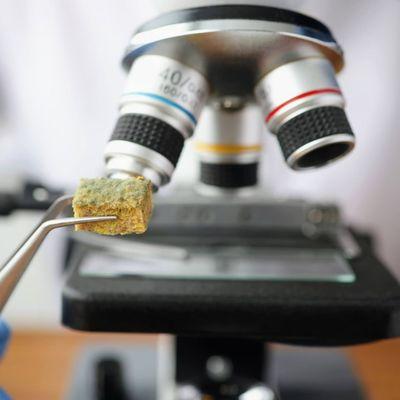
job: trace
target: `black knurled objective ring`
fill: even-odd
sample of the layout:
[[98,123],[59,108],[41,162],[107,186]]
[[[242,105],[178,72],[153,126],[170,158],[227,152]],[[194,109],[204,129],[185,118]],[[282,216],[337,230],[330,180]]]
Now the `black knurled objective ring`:
[[257,185],[258,163],[240,164],[222,164],[201,162],[200,167],[200,181],[205,184],[222,188],[239,188]]
[[[277,133],[277,137],[284,156],[286,160],[297,150],[303,146],[316,140],[324,138],[329,136],[341,134],[345,135],[354,136],[353,132],[343,109],[338,107],[328,106],[330,107],[320,107],[309,110],[291,119],[280,127]],[[327,150],[326,157],[333,159],[335,155],[339,156],[348,149],[348,144],[344,143],[335,143],[336,147]],[[329,151],[333,152],[330,155]]]
[[184,145],[184,139],[181,133],[169,124],[155,117],[139,114],[124,114],[119,118],[110,140],[121,140],[135,143],[157,152],[165,157],[175,166],[177,163]]

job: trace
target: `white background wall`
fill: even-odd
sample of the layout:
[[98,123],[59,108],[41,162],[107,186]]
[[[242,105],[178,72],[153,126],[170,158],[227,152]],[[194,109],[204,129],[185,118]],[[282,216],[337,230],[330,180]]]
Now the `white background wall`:
[[[96,176],[102,173],[102,153],[116,119],[116,107],[125,77],[118,63],[130,36],[138,25],[157,13],[152,2],[128,0],[68,0],[3,0],[0,4],[0,175],[18,174],[36,177],[51,185],[73,188],[80,176]],[[400,275],[400,214],[398,205],[400,200],[400,136],[398,118],[400,111],[400,45],[400,2],[396,0],[314,0],[288,1],[284,5],[297,5],[298,9],[325,22],[331,29],[345,50],[347,65],[339,80],[347,100],[347,111],[358,140],[356,150],[341,162],[314,172],[299,173],[291,171],[285,166],[274,138],[266,132],[262,180],[273,195],[335,201],[341,204],[348,219],[358,226],[370,229],[376,234],[383,259]],[[37,327],[58,326],[61,280],[59,276],[61,231],[48,238],[6,312],[6,318],[16,326]],[[0,258],[4,259],[16,245],[20,238],[30,230],[38,215],[34,213],[17,213],[14,217],[0,220]],[[196,162],[187,150],[174,178],[174,182],[194,180]],[[172,2],[158,1],[159,5],[170,7]]]

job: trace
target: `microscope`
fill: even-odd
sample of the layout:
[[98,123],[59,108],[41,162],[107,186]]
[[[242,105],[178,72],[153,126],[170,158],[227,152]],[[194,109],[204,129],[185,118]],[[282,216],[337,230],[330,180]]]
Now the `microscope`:
[[[233,400],[366,399],[345,358],[336,352],[310,346],[331,347],[363,343],[400,335],[400,286],[375,255],[371,237],[347,226],[336,206],[297,200],[273,200],[257,188],[263,134],[275,135],[287,167],[300,171],[323,166],[341,158],[353,150],[356,140],[346,116],[344,98],[335,76],[344,66],[343,51],[324,23],[293,11],[271,7],[235,4],[182,9],[166,13],[142,25],[130,40],[122,62],[128,74],[115,129],[105,148],[106,176],[119,179],[141,175],[152,181],[155,193],[154,213],[148,232],[141,237],[107,238],[79,232],[71,234],[65,263],[67,278],[63,294],[62,320],[65,326],[83,331],[161,333],[159,348],[141,346],[119,349],[96,349],[83,356],[69,393],[70,399],[157,400]],[[200,172],[198,181],[191,188],[162,193],[171,179],[185,143],[193,134]],[[289,350],[266,342],[303,346]],[[258,120],[259,129],[248,129]]]

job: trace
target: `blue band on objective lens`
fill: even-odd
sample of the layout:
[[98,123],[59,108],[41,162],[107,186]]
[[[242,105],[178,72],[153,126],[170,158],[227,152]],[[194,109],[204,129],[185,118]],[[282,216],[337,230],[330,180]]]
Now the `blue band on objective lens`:
[[193,114],[185,108],[180,105],[177,103],[169,99],[159,95],[151,93],[143,92],[131,92],[127,93],[124,93],[124,95],[136,95],[148,97],[157,100],[175,108],[176,108],[186,114],[195,125],[197,121],[197,120]]

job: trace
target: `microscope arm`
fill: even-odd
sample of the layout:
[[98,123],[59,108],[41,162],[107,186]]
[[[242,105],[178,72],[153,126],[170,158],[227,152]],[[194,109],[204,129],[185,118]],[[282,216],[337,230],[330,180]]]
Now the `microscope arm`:
[[0,216],[6,216],[17,210],[47,210],[57,198],[63,195],[62,191],[53,189],[36,182],[27,181],[23,183],[22,187],[19,191],[11,192],[0,192]]

